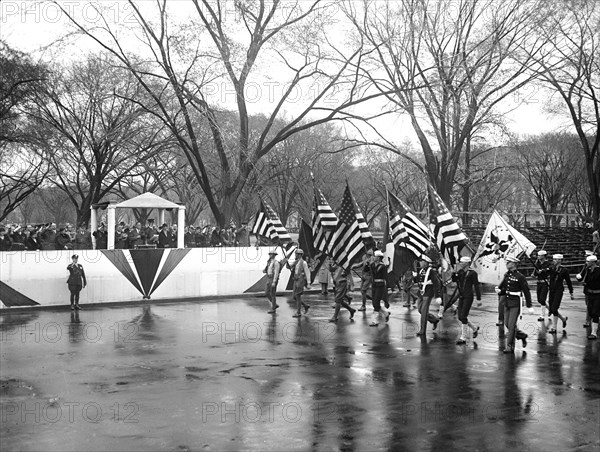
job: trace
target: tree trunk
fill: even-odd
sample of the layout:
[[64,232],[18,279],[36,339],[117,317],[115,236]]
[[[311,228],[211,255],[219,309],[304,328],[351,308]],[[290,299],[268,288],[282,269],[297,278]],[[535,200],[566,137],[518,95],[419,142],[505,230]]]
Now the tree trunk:
[[462,218],[463,225],[468,225],[470,220],[469,215],[465,212],[469,212],[470,205],[470,166],[471,146],[470,135],[468,135],[466,140],[465,153],[465,167],[464,172],[465,184],[463,192],[463,204],[462,208],[463,212],[463,220]]

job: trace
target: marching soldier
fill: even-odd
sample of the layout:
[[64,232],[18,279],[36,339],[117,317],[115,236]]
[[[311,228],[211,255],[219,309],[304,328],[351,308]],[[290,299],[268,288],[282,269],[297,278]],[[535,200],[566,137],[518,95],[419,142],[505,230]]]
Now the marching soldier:
[[442,284],[438,272],[434,267],[431,259],[426,255],[422,255],[420,262],[420,270],[417,275],[416,280],[419,286],[419,298],[417,303],[417,307],[420,314],[420,328],[416,335],[423,336],[426,334],[427,324],[428,321],[433,324],[433,331],[437,328],[440,319],[430,313],[429,309],[432,299],[434,299],[441,304],[441,294]]
[[297,248],[295,252],[296,259],[293,265],[286,262],[286,266],[291,270],[294,280],[293,295],[293,299],[296,300],[297,306],[297,312],[292,316],[295,318],[301,317],[301,309],[303,306],[305,315],[309,311],[310,306],[302,301],[302,296],[304,289],[309,287],[310,273],[307,262],[303,258],[303,249]]
[[563,317],[558,311],[561,303],[564,291],[564,283],[566,283],[572,300],[573,298],[573,287],[568,270],[562,266],[563,254],[553,254],[553,263],[550,268],[549,280],[549,303],[550,315],[554,315],[554,323],[550,319],[550,328],[548,332],[551,334],[556,334],[556,328],[558,325],[558,319],[562,319],[563,329],[566,329],[568,317]]
[[340,266],[331,265],[329,270],[332,274],[335,282],[335,311],[332,318],[328,321],[333,323],[337,322],[339,313],[342,307],[346,308],[350,313],[350,320],[352,320],[356,310],[350,307],[346,300],[347,290],[348,292],[348,278],[347,271]]
[[549,286],[548,279],[550,272],[550,263],[546,258],[547,252],[543,250],[537,251],[537,260],[535,264],[534,276],[537,278],[536,291],[537,300],[541,307],[540,315],[537,321],[546,321],[546,302],[548,295]]
[[371,290],[372,282],[373,276],[372,278],[371,265],[373,262],[373,250],[368,250],[366,254],[363,256],[363,260],[361,264],[361,275],[360,273],[361,283],[362,305],[357,309],[360,311],[365,311],[367,298],[371,298],[368,294]]
[[481,295],[480,286],[476,272],[469,268],[472,259],[466,255],[460,258],[458,266],[458,270],[452,274],[452,281],[456,282],[459,295],[458,306],[458,318],[462,325],[461,335],[457,342],[457,345],[466,344],[468,335],[468,328],[472,328],[474,340],[478,335],[479,327],[477,327],[468,320],[468,316],[475,297],[480,303]]
[[[378,250],[374,252],[374,261],[371,265],[372,285],[372,303],[374,310],[371,321],[370,326],[378,326],[379,322],[380,312],[384,317],[386,322],[389,322],[390,313],[386,310],[387,304],[387,284],[386,280],[387,274],[387,267],[383,262],[383,252]],[[384,306],[380,306],[382,301],[384,302]]]
[[597,339],[599,331],[600,305],[600,267],[598,267],[597,258],[595,255],[591,255],[586,258],[586,265],[585,274],[577,274],[577,279],[582,281],[584,285],[584,293],[586,297],[588,316],[595,325],[588,336],[588,339],[593,340]]
[[87,283],[84,270],[81,264],[78,264],[78,255],[74,254],[72,257],[72,263],[68,265],[67,269],[69,272],[69,276],[67,282],[70,293],[70,298],[71,310],[80,309],[79,302],[79,298],[81,290],[86,287]]
[[496,292],[505,296],[504,303],[504,319],[505,325],[508,330],[508,336],[506,339],[506,345],[504,353],[513,353],[515,348],[515,338],[523,340],[523,346],[526,346],[526,341],[527,335],[522,332],[517,332],[517,321],[522,309],[521,296],[525,297],[526,306],[529,308],[529,312],[533,312],[530,291],[528,284],[524,275],[517,270],[518,259],[511,256],[506,257],[507,272],[502,281],[496,289]]
[[279,306],[276,303],[276,290],[281,268],[279,262],[276,258],[277,252],[274,248],[269,251],[269,259],[265,268],[263,272],[267,274],[267,280],[265,289],[265,293],[268,299],[271,303],[271,308],[267,313],[274,314]]

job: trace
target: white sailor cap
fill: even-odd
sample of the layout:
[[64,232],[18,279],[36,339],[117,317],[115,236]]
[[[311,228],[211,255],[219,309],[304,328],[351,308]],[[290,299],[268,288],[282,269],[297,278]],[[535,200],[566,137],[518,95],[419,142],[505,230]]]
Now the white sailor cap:
[[539,250],[537,253],[538,256],[545,256],[547,255],[547,251],[543,250]]
[[557,260],[561,260],[565,257],[561,254],[555,254],[551,257],[554,259]]
[[277,255],[277,251],[276,248],[273,248],[269,250],[268,254],[271,255]]
[[591,255],[586,257],[586,262],[596,262],[598,260],[596,256],[595,255]]
[[513,256],[509,256],[505,258],[507,262],[519,263],[520,261],[519,259]]
[[590,250],[585,250],[585,254],[586,258],[588,256],[594,255],[594,252]]
[[378,250],[377,250],[374,252],[374,256],[377,257],[383,257],[384,255],[382,251]]
[[472,261],[470,257],[468,256],[464,256],[460,258],[459,262],[462,263],[471,263]]

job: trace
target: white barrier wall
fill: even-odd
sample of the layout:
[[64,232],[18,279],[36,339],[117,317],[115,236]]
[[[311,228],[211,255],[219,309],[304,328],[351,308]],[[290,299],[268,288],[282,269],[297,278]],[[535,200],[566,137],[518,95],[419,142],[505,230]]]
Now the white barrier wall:
[[[264,276],[263,270],[268,259],[268,247],[238,247],[234,248],[205,248],[150,250],[75,250],[0,252],[0,309],[11,309],[7,306],[25,306],[33,304],[28,299],[42,306],[68,305],[70,294],[66,283],[68,275],[67,267],[71,262],[71,255],[77,254],[86,274],[88,285],[80,294],[80,304],[137,301],[148,297],[154,300],[165,299],[178,299],[242,294]],[[283,269],[277,290],[284,290],[290,275],[289,269]]]

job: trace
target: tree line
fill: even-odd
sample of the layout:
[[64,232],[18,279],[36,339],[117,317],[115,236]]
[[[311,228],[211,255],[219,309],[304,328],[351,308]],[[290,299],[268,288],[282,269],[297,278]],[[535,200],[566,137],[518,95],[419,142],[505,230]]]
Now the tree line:
[[[450,207],[464,212],[496,208],[509,213],[539,207],[545,214],[574,212],[596,221],[600,212],[599,106],[599,8],[594,1],[565,2],[468,0],[435,0],[311,2],[239,1],[226,7],[219,2],[192,0],[189,21],[174,21],[170,4],[160,0],[151,5],[128,2],[137,22],[124,26],[97,12],[102,19],[91,26],[64,9],[74,28],[53,47],[56,52],[78,39],[89,39],[98,49],[67,62],[59,57],[47,62],[0,43],[0,222],[18,208],[25,218],[28,204],[49,205],[58,201],[72,206],[77,223],[88,225],[91,205],[109,197],[129,197],[149,190],[187,204],[186,222],[195,224],[201,212],[209,210],[218,226],[248,220],[256,210],[259,194],[273,206],[283,221],[295,214],[308,218],[312,204],[312,177],[335,206],[345,179],[350,180],[361,209],[370,223],[382,213],[384,184],[418,210],[425,210],[425,184],[431,183]],[[506,119],[511,111],[526,103],[532,87],[549,115],[565,118],[564,130],[540,135],[512,136]],[[403,117],[416,138],[415,143],[402,142],[390,123]],[[147,211],[135,213],[144,222]]]

